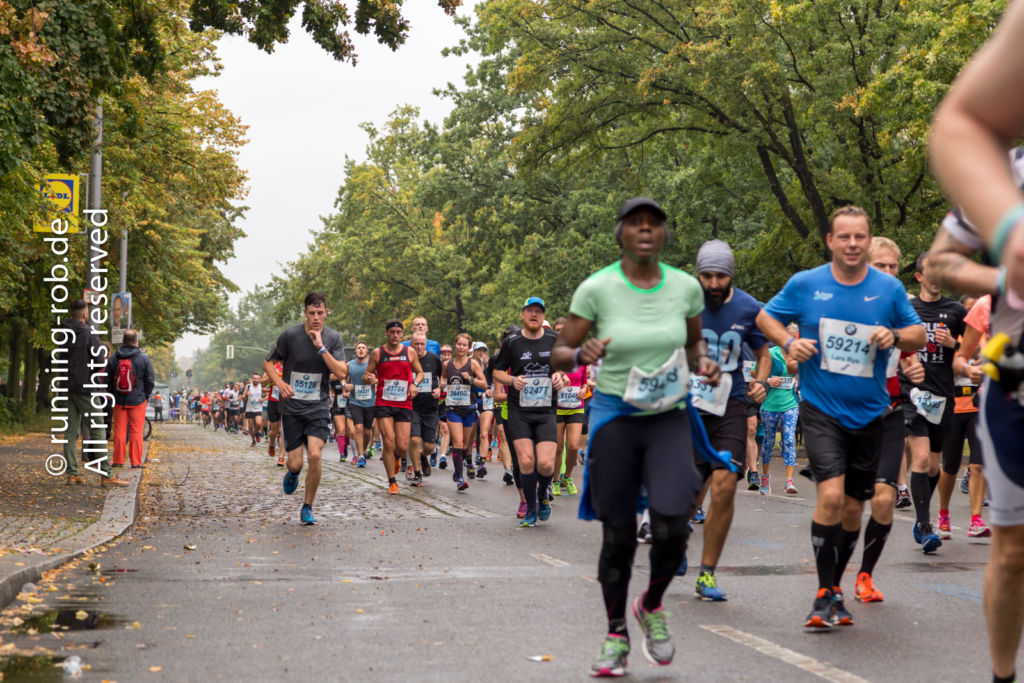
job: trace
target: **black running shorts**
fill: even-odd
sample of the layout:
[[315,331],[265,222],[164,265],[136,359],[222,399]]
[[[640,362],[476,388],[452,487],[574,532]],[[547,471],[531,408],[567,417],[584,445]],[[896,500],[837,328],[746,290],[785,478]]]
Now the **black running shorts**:
[[817,482],[840,476],[845,476],[844,490],[847,495],[857,500],[866,501],[873,497],[875,479],[881,452],[884,429],[884,413],[866,425],[856,429],[845,427],[836,419],[826,414],[807,400],[800,402],[800,418],[810,467]]
[[330,438],[330,417],[324,412],[311,416],[282,414],[282,426],[283,438],[286,452],[290,452],[304,446],[308,446],[308,440],[311,436],[325,442]]

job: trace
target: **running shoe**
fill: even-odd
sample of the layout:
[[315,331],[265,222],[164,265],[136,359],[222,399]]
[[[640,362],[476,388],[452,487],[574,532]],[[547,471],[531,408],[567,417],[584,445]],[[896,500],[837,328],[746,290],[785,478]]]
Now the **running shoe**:
[[965,471],[965,475],[961,480],[959,488],[961,492],[966,495],[969,494],[969,489],[970,471],[969,469]]
[[667,614],[663,607],[659,607],[655,610],[649,612],[643,609],[640,596],[633,601],[632,611],[645,636],[642,645],[642,651],[645,657],[650,663],[664,666],[670,664],[674,656],[675,649],[668,632],[667,623]]
[[811,611],[805,619],[804,627],[809,628],[820,628],[825,629],[835,627],[834,614],[834,607],[832,591],[826,588],[820,588],[817,592]]
[[358,460],[357,465],[359,468],[365,468],[366,464],[366,457],[364,456],[360,456]]
[[912,502],[907,487],[903,486],[898,488],[895,504],[895,509],[903,509],[911,506]]
[[422,474],[423,477],[430,477],[432,470],[432,466],[429,460],[426,456],[421,455],[420,457]]
[[284,477],[283,486],[284,493],[288,495],[293,494],[297,487],[299,479],[299,473],[294,473],[290,471],[287,471]]
[[940,539],[945,540],[952,538],[950,519],[949,518],[948,513],[944,514],[940,513],[937,520],[938,535]]
[[268,454],[271,458],[275,456],[275,448],[274,444],[270,444],[268,447]]
[[378,440],[378,441],[373,442],[373,449],[376,451],[382,451],[382,442]]
[[464,478],[459,478],[457,482],[457,491],[463,491],[468,489],[468,484]]
[[572,496],[578,495],[578,490],[572,478],[568,476],[563,475],[561,481],[564,492],[565,495]]
[[486,457],[485,460],[487,462],[492,462],[493,460],[493,453],[492,448],[489,447],[487,451]]
[[696,578],[695,592],[696,596],[705,601],[727,601],[726,593],[717,587],[715,576],[706,572],[701,574]]
[[525,501],[521,501],[517,513],[517,518],[520,519],[524,518],[527,510],[527,505]]
[[468,478],[472,480],[476,478],[476,473],[473,465],[470,459],[467,459],[466,464],[466,474]]
[[841,626],[850,626],[854,624],[852,614],[845,609],[844,602],[844,597],[840,588],[837,585],[833,590],[832,602],[833,606],[833,624]]
[[446,458],[443,454],[440,458],[440,463],[439,461],[438,467],[443,470],[448,468],[447,467],[447,462]]
[[693,523],[699,524],[703,524],[706,519],[706,515],[701,506],[699,506],[694,514],[693,513],[692,519]]
[[546,498],[549,502],[553,500],[553,493],[552,486],[550,483],[547,488],[546,494]]
[[305,505],[301,508],[300,515],[300,520],[303,525],[316,525],[316,520],[313,514],[310,506]]
[[967,533],[967,537],[988,537],[991,535],[991,531],[987,526],[983,520],[980,518],[973,519]]
[[601,654],[591,666],[590,673],[591,677],[621,677],[625,674],[630,646],[628,638],[618,634],[608,634],[602,646]]
[[503,481],[506,485],[510,485],[514,484],[514,478],[511,469],[506,469],[503,476]]
[[411,486],[416,487],[423,487],[423,477],[420,472],[416,472],[410,484]]
[[760,477],[760,485],[759,489],[761,495],[769,495],[771,492],[770,479],[769,475],[765,475]]
[[760,487],[760,483],[758,475],[756,471],[750,471],[747,478],[748,480],[748,491],[757,491]]
[[539,503],[537,515],[540,521],[546,521],[550,518],[551,512],[551,506],[548,500],[540,500]]
[[487,474],[487,470],[485,465],[481,465],[477,471],[476,475],[478,479],[483,479]]
[[411,466],[407,468],[405,473],[405,477],[407,481],[412,481],[414,477],[414,471],[412,467]]
[[279,456],[277,462],[277,466],[281,467],[285,467],[285,463],[283,455]]
[[785,493],[787,494],[794,495],[798,493],[798,491],[796,487],[793,479],[787,479],[786,484]]
[[884,597],[881,591],[874,587],[872,576],[866,572],[861,572],[857,577],[855,587],[855,599],[862,602],[879,602],[883,601]]
[[684,556],[679,567],[677,568],[676,572],[676,576],[685,576],[688,570],[688,561],[687,557],[684,551]]
[[521,527],[535,527],[537,522],[538,516],[537,511],[531,511],[527,510],[519,525]]
[[431,454],[429,458],[429,462],[431,467],[436,467],[437,465],[437,457],[436,450],[435,452]]
[[399,492],[399,488],[397,482],[393,482],[389,484],[388,493],[392,495],[397,495]]
[[474,461],[476,466],[478,467],[482,466],[484,461],[480,454],[478,452],[475,457]]
[[920,542],[924,553],[933,553],[941,547],[942,542],[938,535],[935,534],[930,523],[928,523],[918,530],[915,523],[915,535],[920,537]]
[[652,543],[652,535],[649,522],[645,521],[641,523],[637,536],[638,541],[648,544]]
[[554,480],[551,487],[552,495],[555,496],[561,496],[561,486],[559,480]]

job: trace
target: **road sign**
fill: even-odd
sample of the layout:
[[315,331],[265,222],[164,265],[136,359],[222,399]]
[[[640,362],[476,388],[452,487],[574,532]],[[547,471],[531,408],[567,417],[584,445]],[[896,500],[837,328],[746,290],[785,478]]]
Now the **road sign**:
[[49,203],[44,217],[36,219],[33,226],[35,232],[55,233],[54,222],[58,225],[56,232],[63,233],[79,233],[79,205],[80,183],[78,176],[66,174],[47,174],[38,185],[41,197]]

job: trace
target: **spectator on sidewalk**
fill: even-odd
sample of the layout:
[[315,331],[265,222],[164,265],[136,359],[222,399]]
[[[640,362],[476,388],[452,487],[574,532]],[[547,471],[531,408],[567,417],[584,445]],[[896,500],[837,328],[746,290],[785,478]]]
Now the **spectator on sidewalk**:
[[130,429],[129,457],[132,468],[142,468],[143,434],[147,404],[155,383],[155,375],[151,360],[138,346],[138,332],[130,328],[124,332],[123,343],[108,363],[108,384],[110,392],[114,395],[113,422],[113,439],[114,443],[113,466],[123,466],[125,458],[126,429]]
[[163,414],[164,398],[158,390],[152,399],[154,410],[154,421],[159,422],[163,422]]
[[91,442],[88,453],[83,442],[82,466],[92,464],[92,471],[102,472],[101,483],[105,485],[127,486],[128,482],[113,476],[105,435],[106,425],[105,402],[100,399],[102,392],[97,392],[97,384],[101,387],[106,383],[106,350],[86,322],[88,313],[87,303],[83,300],[74,300],[70,307],[71,319],[66,328],[72,333],[65,342],[68,362],[68,427],[64,436],[63,456],[67,464],[67,484],[85,484],[85,479],[80,475],[76,453],[77,444],[83,421],[86,427],[84,433]]

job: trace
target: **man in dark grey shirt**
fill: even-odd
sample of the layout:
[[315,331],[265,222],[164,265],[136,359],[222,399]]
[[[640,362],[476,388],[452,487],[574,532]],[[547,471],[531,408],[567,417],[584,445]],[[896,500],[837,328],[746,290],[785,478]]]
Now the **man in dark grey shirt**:
[[[323,445],[330,436],[330,404],[329,379],[331,372],[343,381],[348,374],[341,334],[323,325],[327,311],[325,295],[313,291],[304,298],[305,323],[283,331],[263,365],[266,374],[278,389],[284,445],[287,456],[287,470],[283,484],[284,492],[289,495],[296,490],[303,463],[303,447],[307,451],[308,468],[305,480],[305,498],[300,514],[301,523],[308,525],[316,524],[311,508],[321,477],[321,457]],[[275,360],[282,363],[282,374],[278,373],[274,366]]]

